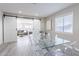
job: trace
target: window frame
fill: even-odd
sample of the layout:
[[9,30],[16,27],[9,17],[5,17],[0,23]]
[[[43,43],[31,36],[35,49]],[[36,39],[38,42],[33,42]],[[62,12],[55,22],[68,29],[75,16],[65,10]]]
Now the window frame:
[[[74,20],[73,16],[73,12],[69,12],[61,15],[56,16],[55,19],[55,32],[57,33],[59,33],[64,34],[62,33],[68,34],[72,34],[73,32],[73,18]],[[72,15],[72,32],[65,32],[64,29],[64,17],[69,15]],[[59,18],[60,18],[63,17],[63,21],[62,19],[63,23],[63,29],[62,27],[63,31],[61,32],[62,31],[57,31],[56,28],[57,27],[56,24],[56,19]]]

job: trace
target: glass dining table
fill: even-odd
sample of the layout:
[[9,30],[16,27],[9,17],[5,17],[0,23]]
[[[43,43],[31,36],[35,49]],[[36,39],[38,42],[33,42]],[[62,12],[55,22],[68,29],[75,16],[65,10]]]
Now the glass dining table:
[[[61,49],[58,48],[58,49],[56,49],[55,51],[52,51],[51,49],[54,49],[55,47],[59,45],[62,45],[71,41],[65,40],[65,39],[59,37],[56,35],[54,40],[53,39],[52,40],[50,39],[45,35],[45,33],[44,34],[42,33],[42,35],[40,37],[42,38],[39,41],[37,45],[41,48],[42,51],[44,49],[44,50],[47,50],[47,52],[44,55],[47,55],[47,56],[54,56],[54,55],[64,55],[63,51],[61,51]],[[47,38],[46,38],[47,37]],[[53,41],[52,41],[53,40]]]

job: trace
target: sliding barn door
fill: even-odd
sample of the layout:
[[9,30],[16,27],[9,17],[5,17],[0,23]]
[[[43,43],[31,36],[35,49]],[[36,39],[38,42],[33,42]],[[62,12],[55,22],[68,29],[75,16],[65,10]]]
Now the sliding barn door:
[[16,17],[13,17],[5,16],[4,21],[4,43],[16,41],[17,39],[16,28],[17,24]]

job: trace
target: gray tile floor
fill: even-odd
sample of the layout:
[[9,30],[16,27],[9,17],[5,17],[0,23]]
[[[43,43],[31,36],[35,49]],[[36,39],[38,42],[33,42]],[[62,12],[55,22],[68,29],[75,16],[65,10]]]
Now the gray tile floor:
[[35,44],[33,40],[32,41],[32,36],[30,39],[28,36],[24,36],[24,37],[19,38],[21,37],[16,37],[18,38],[17,41],[18,42],[15,42],[4,44],[0,46],[0,55],[3,56],[65,56],[70,54],[67,54],[63,51],[60,49],[56,47],[52,47],[48,49],[50,50],[43,49],[38,46],[40,45]]

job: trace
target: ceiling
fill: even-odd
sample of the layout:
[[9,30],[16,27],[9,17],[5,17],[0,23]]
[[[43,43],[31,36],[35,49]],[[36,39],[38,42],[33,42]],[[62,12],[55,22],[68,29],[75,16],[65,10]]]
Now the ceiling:
[[50,15],[63,9],[67,7],[72,5],[72,3],[0,3],[0,9],[1,11],[13,14],[19,14],[29,16],[41,17],[45,17]]

